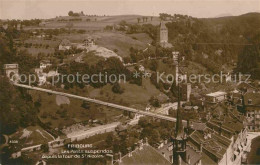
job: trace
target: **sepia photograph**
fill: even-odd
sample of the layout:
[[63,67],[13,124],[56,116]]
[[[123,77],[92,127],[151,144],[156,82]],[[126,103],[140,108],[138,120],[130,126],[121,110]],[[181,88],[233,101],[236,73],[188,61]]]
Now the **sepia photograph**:
[[0,0],[0,165],[260,165],[260,0],[255,0]]

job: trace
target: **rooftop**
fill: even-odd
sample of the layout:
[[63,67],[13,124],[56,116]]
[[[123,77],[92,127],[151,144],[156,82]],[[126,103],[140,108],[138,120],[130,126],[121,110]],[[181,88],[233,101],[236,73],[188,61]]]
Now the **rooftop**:
[[206,132],[194,131],[191,135],[190,137],[198,144],[202,144],[204,149],[205,149],[218,158],[221,159],[226,152],[226,150],[231,142],[231,141],[224,137],[219,135],[216,133],[212,131],[211,133],[210,131],[211,137],[207,138],[205,138],[204,133]]
[[166,23],[162,21],[160,27],[161,30],[167,30],[167,28],[165,24]]
[[125,165],[142,164],[147,164],[164,165],[171,165],[171,163],[165,158],[155,149],[149,145],[144,145],[142,150],[137,149],[134,151],[133,152],[131,157],[128,156],[128,154],[123,157],[122,158],[122,162],[120,163],[117,162],[116,164]]
[[219,92],[215,92],[207,94],[205,95],[208,96],[215,97],[224,95],[228,94],[226,92],[218,91]]

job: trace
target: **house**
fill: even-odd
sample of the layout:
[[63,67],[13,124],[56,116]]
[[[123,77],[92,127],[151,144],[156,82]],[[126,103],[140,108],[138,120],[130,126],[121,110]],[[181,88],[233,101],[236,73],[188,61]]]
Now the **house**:
[[150,104],[149,106],[148,104],[145,109],[145,111],[148,111],[149,112],[151,108]]
[[42,60],[40,63],[40,69],[45,69],[47,67],[52,65],[50,62],[50,60]]
[[46,83],[47,79],[45,74],[43,73],[39,73],[41,74],[37,74],[38,78],[38,82],[39,80],[38,85],[40,86]]
[[201,158],[202,164],[227,164],[234,165],[241,164],[242,157],[248,145],[247,136],[247,129],[245,126],[245,117],[239,113],[233,108],[229,108],[228,106],[223,104],[219,104],[213,111],[214,114],[210,120],[206,124],[207,128],[201,131],[196,130],[190,134],[189,144],[195,149],[200,149],[202,153],[202,157]]
[[227,99],[227,94],[226,92],[218,91],[219,92],[215,92],[207,94],[206,95],[205,99],[206,99],[205,101],[209,103],[216,103],[221,102]]
[[89,37],[83,40],[84,46],[91,46],[95,45],[94,40],[93,38]]
[[[244,114],[246,118],[247,126],[248,130],[251,131],[256,131],[254,132],[260,131],[260,93],[248,92],[244,94],[240,93],[240,99],[235,99],[233,95],[232,102],[235,106],[236,105],[238,111]],[[238,96],[237,98],[239,98]]]
[[59,45],[59,50],[68,50],[72,48],[72,46],[71,42],[67,39],[63,39]]
[[248,92],[259,92],[259,89],[251,84],[246,82],[241,82],[237,84],[237,89],[241,91]]

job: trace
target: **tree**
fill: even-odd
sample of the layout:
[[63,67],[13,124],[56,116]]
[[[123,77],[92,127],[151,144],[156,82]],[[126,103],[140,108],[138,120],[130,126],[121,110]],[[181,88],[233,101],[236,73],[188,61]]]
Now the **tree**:
[[139,18],[137,18],[138,23],[139,23],[141,19]]
[[73,11],[69,11],[68,14],[69,16],[73,16],[74,15]]
[[48,152],[49,151],[49,147],[48,144],[42,144],[41,146],[41,150],[43,150],[43,152]]
[[124,91],[120,86],[118,82],[117,82],[113,84],[112,90],[113,92],[118,94],[122,94]]
[[158,62],[156,60],[152,60],[150,63],[150,64],[149,68],[153,71],[156,71],[158,66]]
[[156,97],[152,96],[149,100],[149,102],[152,106],[156,107],[160,107],[160,103],[158,99]]
[[123,57],[123,60],[125,64],[131,63],[131,58],[127,56],[128,57]]
[[243,73],[251,73],[252,69],[256,69],[258,66],[258,52],[255,46],[249,45],[247,46],[245,46],[245,47],[240,55],[239,54],[238,61],[238,69],[237,67],[238,71],[239,71]]
[[81,106],[82,107],[86,109],[89,109],[90,107],[89,103],[85,101],[84,100]]

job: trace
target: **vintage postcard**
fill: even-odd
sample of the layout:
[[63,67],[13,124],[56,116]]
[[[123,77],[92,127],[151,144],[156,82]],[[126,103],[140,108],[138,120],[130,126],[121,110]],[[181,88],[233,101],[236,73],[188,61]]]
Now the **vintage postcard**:
[[229,165],[260,164],[260,0],[254,0],[75,0],[0,0],[0,165],[149,165]]

